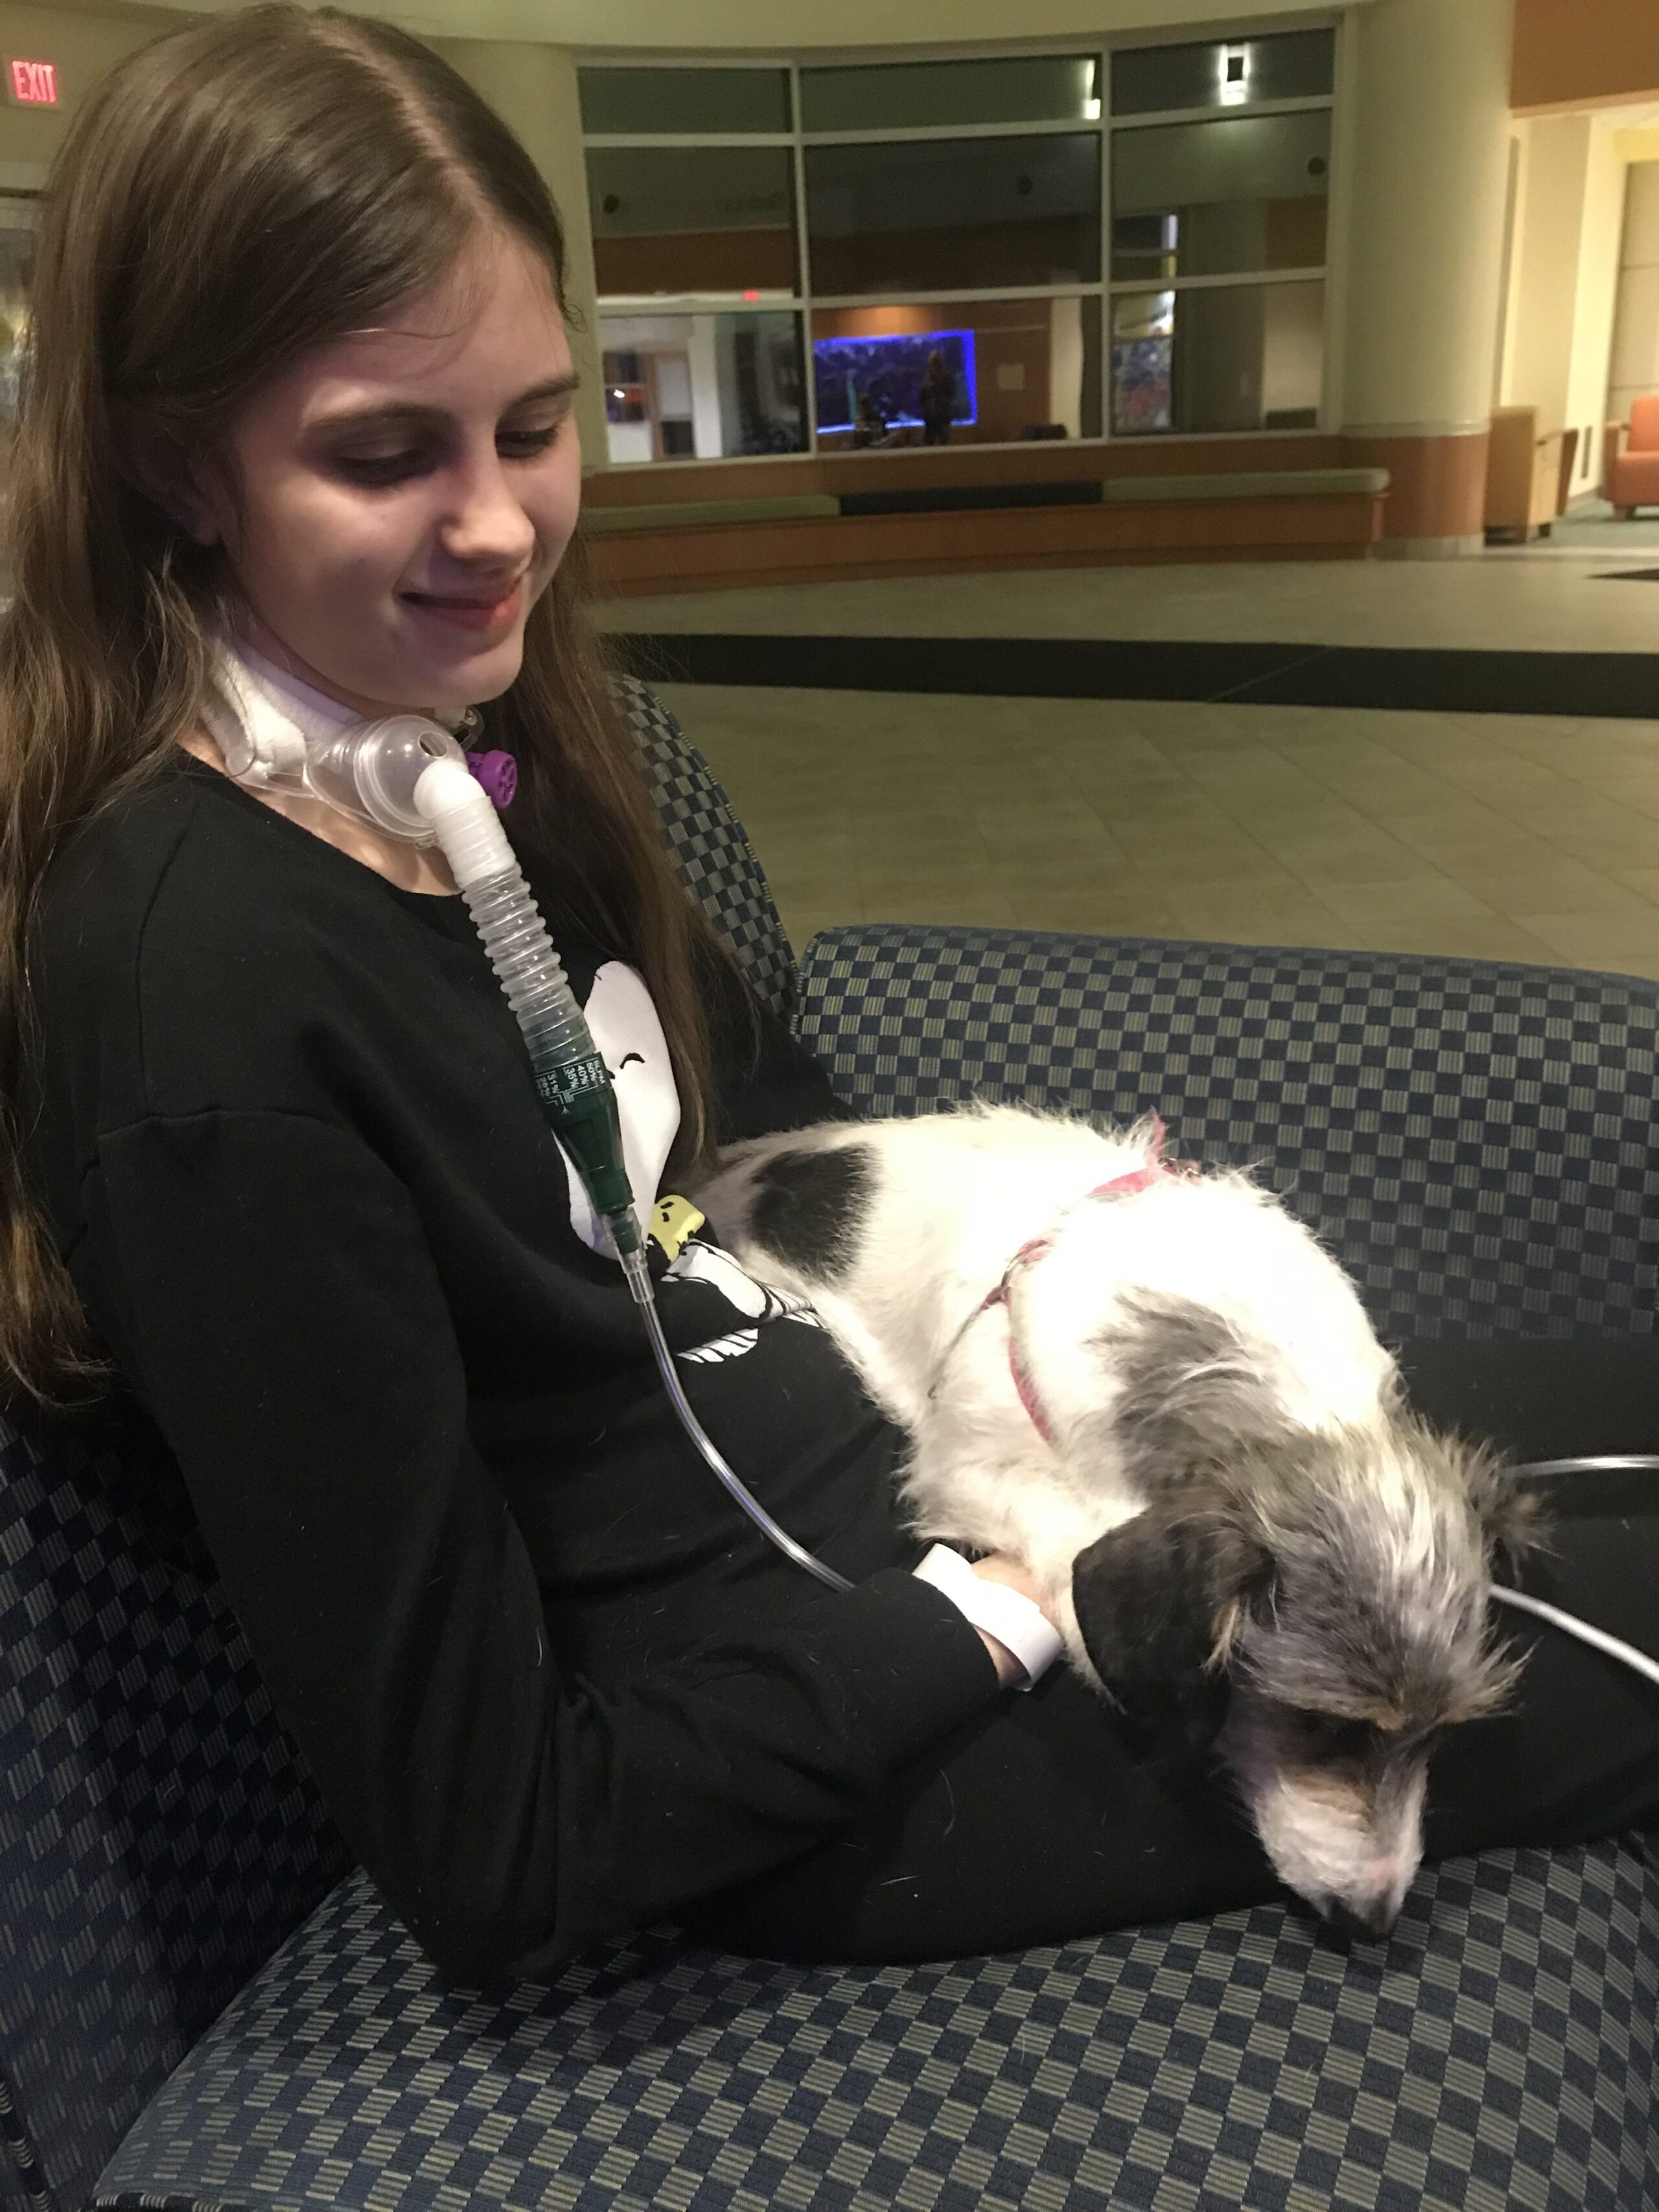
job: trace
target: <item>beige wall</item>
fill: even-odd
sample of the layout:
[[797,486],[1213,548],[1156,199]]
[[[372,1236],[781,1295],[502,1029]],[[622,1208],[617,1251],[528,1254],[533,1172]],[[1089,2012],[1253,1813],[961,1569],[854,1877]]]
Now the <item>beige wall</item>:
[[[359,12],[386,15],[427,36],[548,43],[592,49],[657,48],[685,52],[830,48],[1079,37],[1141,29],[1208,31],[1231,20],[1261,22],[1308,13],[1307,0],[1257,0],[1249,7],[1216,0],[913,0],[900,7],[889,0],[354,0]],[[179,0],[197,12],[215,12],[224,0]]]
[[1659,390],[1659,158],[1634,162],[1628,169],[1618,300],[1606,413],[1608,421],[1627,421],[1632,400]]
[[1510,0],[1379,0],[1354,17],[1352,181],[1343,406],[1344,427],[1369,434],[1455,434],[1483,428],[1488,420],[1498,319],[1508,166]]
[[1515,222],[1512,328],[1502,383],[1503,403],[1538,407],[1544,430],[1559,429],[1565,422],[1571,334],[1571,307],[1577,293],[1581,222],[1589,134],[1588,115],[1545,118],[1521,127],[1522,165]]
[[1572,313],[1572,334],[1564,424],[1579,432],[1572,490],[1576,495],[1600,483],[1601,440],[1605,420],[1619,279],[1626,169],[1619,155],[1613,125],[1598,118],[1593,123],[1587,160],[1578,270]]
[[567,285],[573,352],[582,382],[577,398],[576,417],[586,465],[590,470],[605,465],[607,451],[602,381],[597,345],[597,290],[574,60],[568,52],[550,46],[474,40],[434,41],[449,61],[498,112],[519,137],[550,186],[564,224],[568,262]]
[[1501,382],[1503,400],[1538,408],[1541,429],[1577,428],[1580,436],[1574,490],[1588,489],[1599,480],[1601,427],[1606,416],[1623,228],[1626,164],[1614,119],[1583,112],[1536,118],[1522,125],[1523,155],[1516,214],[1513,264],[1514,309]]

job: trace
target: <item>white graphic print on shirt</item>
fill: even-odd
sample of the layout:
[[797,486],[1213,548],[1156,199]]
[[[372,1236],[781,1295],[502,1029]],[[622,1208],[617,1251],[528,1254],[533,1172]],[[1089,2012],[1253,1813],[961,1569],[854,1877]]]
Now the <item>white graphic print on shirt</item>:
[[[630,965],[611,960],[598,968],[585,1008],[588,1025],[615,1085],[623,1137],[624,1162],[637,1204],[648,1207],[658,1192],[679,1123],[679,1105],[664,1031],[644,981]],[[596,1254],[608,1251],[608,1243],[591,1200],[567,1154],[572,1224],[582,1242]]]
[[[665,1035],[647,989],[640,974],[624,963],[611,961],[598,968],[585,1008],[587,1024],[615,1084],[627,1171],[638,1205],[647,1207],[658,1194],[679,1121],[679,1105]],[[666,1272],[669,1282],[694,1282],[717,1290],[748,1327],[740,1327],[681,1357],[702,1363],[735,1357],[754,1346],[761,1326],[786,1317],[818,1327],[817,1316],[803,1301],[783,1296],[753,1279],[726,1253],[706,1238],[691,1237]],[[609,1249],[592,1202],[567,1154],[571,1224],[582,1242],[596,1254]]]
[[822,1326],[814,1310],[804,1301],[762,1284],[748,1275],[730,1255],[716,1245],[694,1236],[688,1241],[667,1272],[669,1280],[698,1282],[715,1287],[741,1315],[756,1324],[713,1340],[680,1357],[696,1364],[708,1364],[735,1357],[752,1348],[758,1339],[759,1328],[778,1319],[793,1319],[815,1328]]

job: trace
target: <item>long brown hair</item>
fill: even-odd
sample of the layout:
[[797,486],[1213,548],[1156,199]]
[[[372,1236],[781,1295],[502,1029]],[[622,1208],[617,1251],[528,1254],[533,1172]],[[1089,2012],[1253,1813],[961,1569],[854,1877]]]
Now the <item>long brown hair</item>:
[[[541,255],[564,302],[564,235],[542,178],[507,126],[445,62],[402,31],[336,11],[272,3],[189,27],[138,51],[101,82],[76,118],[50,182],[33,275],[31,348],[11,470],[12,608],[0,624],[0,1391],[61,1396],[98,1371],[79,1302],[24,1187],[15,1103],[30,1043],[26,933],[43,873],[66,830],[166,761],[198,714],[205,681],[207,627],[226,584],[217,550],[199,548],[137,488],[122,459],[134,416],[185,451],[210,458],[253,393],[312,349],[370,321],[439,279],[483,226],[507,228]],[[515,842],[556,860],[567,891],[606,944],[641,968],[662,1018],[684,1103],[679,1164],[705,1147],[709,1080],[697,985],[714,939],[672,875],[581,609],[579,550],[532,612],[520,677],[485,713],[485,727],[519,756],[521,781],[510,820]]]

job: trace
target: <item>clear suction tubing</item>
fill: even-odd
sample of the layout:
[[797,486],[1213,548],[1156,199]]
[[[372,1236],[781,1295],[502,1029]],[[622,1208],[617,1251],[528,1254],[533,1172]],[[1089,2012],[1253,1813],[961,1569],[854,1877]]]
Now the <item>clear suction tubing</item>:
[[646,1329],[660,1379],[684,1431],[732,1498],[785,1556],[831,1589],[847,1591],[852,1584],[813,1556],[776,1522],[727,1463],[689,1404],[658,1314],[645,1239],[625,1168],[618,1115],[611,1080],[486,790],[471,770],[460,745],[425,718],[410,715],[353,726],[307,753],[305,778],[316,793],[394,832],[439,844],[524,1036],[539,1096],[549,1121],[574,1162],[606,1228]]

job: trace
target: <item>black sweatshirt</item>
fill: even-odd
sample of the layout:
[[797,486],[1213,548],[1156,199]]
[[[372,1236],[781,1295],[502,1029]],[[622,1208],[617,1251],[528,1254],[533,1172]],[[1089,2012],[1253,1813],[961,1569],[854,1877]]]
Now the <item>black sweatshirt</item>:
[[[41,1042],[33,1074],[28,1170],[76,1284],[125,1381],[174,1452],[259,1668],[349,1844],[444,1972],[465,1983],[547,1968],[598,1936],[672,1912],[787,1860],[864,1808],[906,1762],[995,1699],[995,1674],[978,1636],[945,1598],[907,1572],[915,1551],[894,1525],[887,1483],[893,1442],[820,1331],[705,1251],[659,1285],[662,1313],[696,1406],[736,1468],[785,1525],[860,1583],[834,1595],[773,1553],[691,1452],[661,1395],[619,1269],[578,1236],[580,1201],[540,1111],[517,1030],[459,900],[405,892],[185,756],[70,841],[47,874],[33,953]],[[712,988],[727,1135],[788,1125],[835,1110],[823,1079],[768,1013],[755,1042],[736,980]],[[531,871],[578,995],[643,988],[589,939]]]

